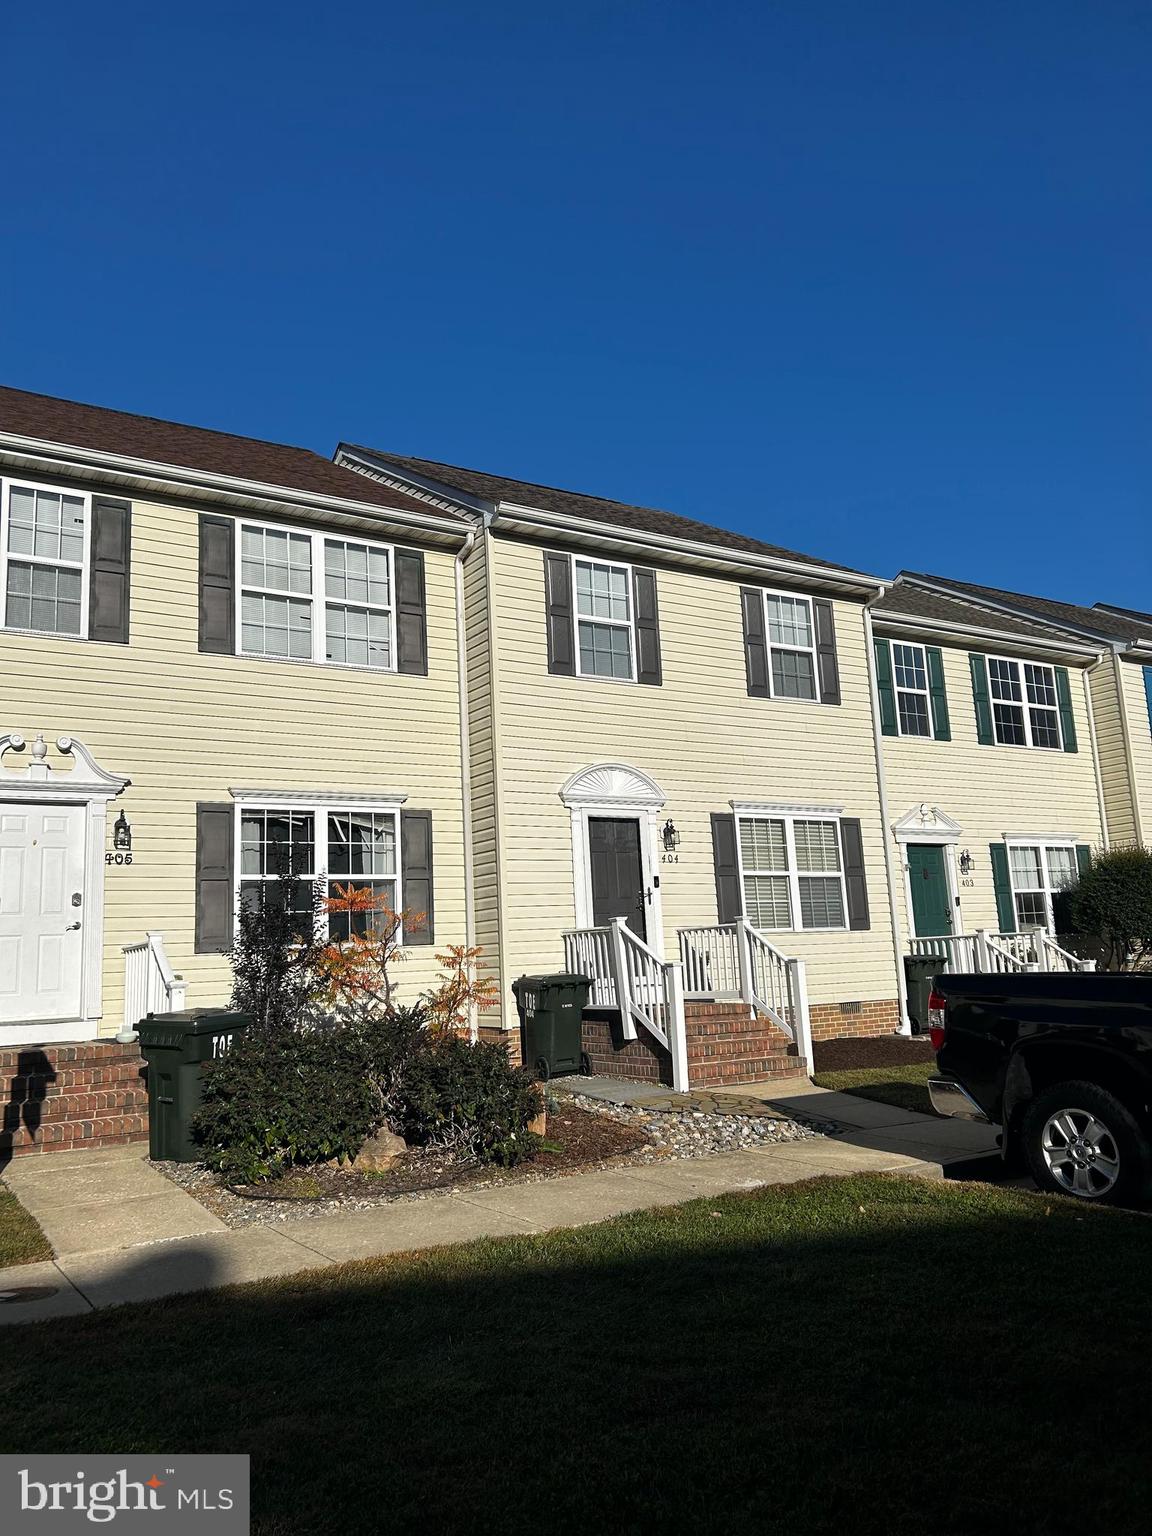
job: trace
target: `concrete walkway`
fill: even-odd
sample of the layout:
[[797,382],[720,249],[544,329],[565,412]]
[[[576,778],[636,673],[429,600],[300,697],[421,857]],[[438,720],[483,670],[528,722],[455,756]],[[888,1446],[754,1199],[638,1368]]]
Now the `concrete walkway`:
[[636,1210],[830,1174],[890,1172],[941,1178],[949,1167],[990,1147],[990,1129],[922,1116],[815,1088],[779,1095],[779,1083],[740,1089],[739,1094],[794,1108],[799,1116],[840,1122],[839,1136],[757,1147],[705,1158],[683,1159],[383,1205],[375,1208],[232,1230],[149,1165],[142,1147],[17,1159],[4,1171],[4,1180],[44,1230],[57,1256],[55,1261],[0,1269],[0,1324],[81,1314],[95,1308],[289,1274],[355,1259],[472,1240],[588,1224]]

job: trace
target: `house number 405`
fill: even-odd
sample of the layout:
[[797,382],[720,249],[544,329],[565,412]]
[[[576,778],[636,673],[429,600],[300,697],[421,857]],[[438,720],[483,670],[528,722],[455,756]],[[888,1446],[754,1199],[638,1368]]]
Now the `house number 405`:
[[133,854],[130,852],[106,852],[105,857],[106,865],[131,865],[133,861]]

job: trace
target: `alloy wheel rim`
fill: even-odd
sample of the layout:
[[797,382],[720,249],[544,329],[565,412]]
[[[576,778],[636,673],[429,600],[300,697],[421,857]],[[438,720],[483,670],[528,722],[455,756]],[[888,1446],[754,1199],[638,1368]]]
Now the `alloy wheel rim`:
[[1107,1125],[1091,1112],[1077,1108],[1065,1108],[1050,1116],[1043,1127],[1041,1146],[1046,1165],[1053,1178],[1064,1190],[1081,1198],[1094,1199],[1106,1194],[1115,1186],[1120,1174],[1120,1158],[1114,1135]]

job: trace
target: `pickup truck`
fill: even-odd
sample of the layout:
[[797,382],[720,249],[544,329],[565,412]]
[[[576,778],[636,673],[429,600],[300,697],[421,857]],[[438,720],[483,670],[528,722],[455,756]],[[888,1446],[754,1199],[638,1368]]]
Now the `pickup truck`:
[[1152,974],[1012,973],[1004,974],[944,974],[935,978],[929,1004],[930,1035],[941,1076],[928,1082],[932,1105],[939,1114],[988,1121],[1001,1127],[1001,1153],[1011,1166],[1025,1165],[1040,1188],[1100,1203],[1135,1203],[1147,1198],[1152,1188]]

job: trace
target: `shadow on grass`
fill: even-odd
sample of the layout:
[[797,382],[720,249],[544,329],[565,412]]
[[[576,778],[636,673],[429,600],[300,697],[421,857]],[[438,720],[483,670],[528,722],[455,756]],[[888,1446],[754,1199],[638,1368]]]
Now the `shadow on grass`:
[[[1019,1533],[1145,1530],[1150,1439],[1146,1386],[1148,1226],[1139,1219],[981,1187],[861,1177],[818,1181],[635,1214],[603,1225],[333,1267],[279,1281],[159,1301],[0,1333],[0,1390],[15,1409],[2,1436],[5,1451],[240,1451],[253,1455],[253,1530],[261,1536],[334,1531],[663,1531],[969,1533],[1010,1526]],[[139,1296],[166,1282],[163,1251],[127,1262],[118,1282]],[[1067,1411],[1070,1382],[1078,1400],[1108,1406],[1106,1434],[1074,1434]],[[195,1283],[212,1283],[212,1242],[203,1242]]]

